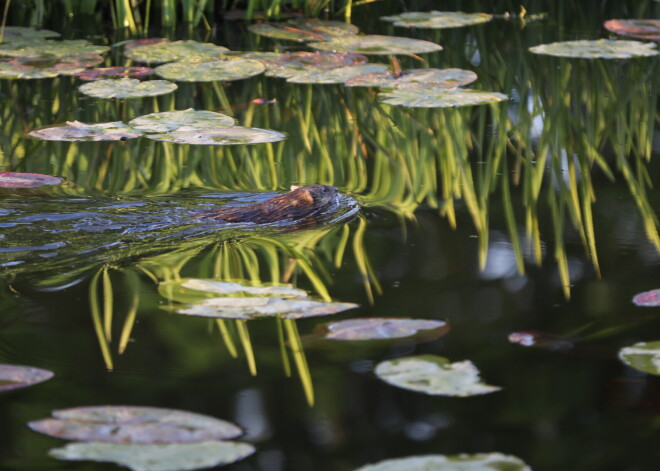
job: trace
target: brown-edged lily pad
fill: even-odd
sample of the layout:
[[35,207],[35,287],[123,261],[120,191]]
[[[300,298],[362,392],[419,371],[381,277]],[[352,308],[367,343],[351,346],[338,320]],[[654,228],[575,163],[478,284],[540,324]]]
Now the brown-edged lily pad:
[[11,79],[35,79],[50,78],[62,75],[72,75],[82,71],[87,67],[92,67],[104,61],[103,57],[97,54],[75,54],[75,55],[60,57],[17,57],[5,62],[0,62],[0,78]]
[[613,19],[605,22],[604,27],[608,30],[622,36],[632,37],[645,40],[660,41],[660,19]]
[[424,69],[412,69],[406,70],[404,74],[400,76],[396,76],[393,72],[389,71],[380,73],[359,75],[346,81],[345,85],[351,87],[369,87],[392,88],[418,88],[423,85],[444,88],[453,88],[465,85],[474,82],[477,78],[477,74],[469,70],[454,68],[443,69],[428,68]]
[[[53,377],[54,373],[50,371],[34,367],[14,365],[0,364],[0,392],[26,387],[43,382]],[[0,173],[0,187],[7,187],[5,177],[7,173]],[[35,174],[15,174],[18,175],[24,175],[41,177],[58,178]],[[43,183],[28,186],[31,187],[51,184],[55,183]],[[11,187],[25,188],[25,185]],[[33,181],[31,176],[28,182]],[[59,178],[58,184],[61,180]]]
[[352,36],[334,39],[330,41],[316,42],[309,43],[309,46],[315,49],[327,51],[331,51],[348,52],[367,55],[384,55],[428,53],[442,50],[442,46],[432,42],[428,41],[404,37],[373,35],[365,35],[361,36]]
[[227,48],[209,43],[201,43],[191,40],[183,40],[185,41],[163,42],[130,48],[124,51],[125,56],[135,61],[149,63],[161,63],[181,61],[200,62],[213,60],[222,56],[229,51]]
[[391,105],[418,108],[451,108],[480,105],[498,102],[509,99],[506,95],[496,92],[488,92],[484,91],[458,88],[453,89],[449,89],[441,87],[411,87],[409,88],[400,88],[382,92],[377,95],[383,103]]
[[188,443],[209,440],[224,440],[234,438],[242,434],[242,430],[232,423],[212,417],[180,410],[149,407],[121,406],[99,406],[67,409],[53,411],[53,417],[30,422],[28,425],[35,431],[59,438],[71,440],[129,444]]
[[649,374],[660,375],[660,341],[654,341],[650,342],[642,342],[623,348],[619,351],[619,358],[627,365],[638,370]]
[[60,36],[60,33],[44,29],[39,29],[31,27],[13,26],[4,26],[4,32],[3,41],[8,42],[27,39],[40,39],[55,38]]
[[266,68],[264,64],[257,60],[225,56],[214,60],[203,62],[190,62],[182,61],[165,64],[160,66],[155,69],[157,75],[168,80],[183,82],[231,81],[246,79],[262,73]]
[[436,29],[452,28],[461,27],[488,22],[492,19],[492,15],[485,13],[471,13],[440,11],[431,11],[427,12],[406,12],[398,15],[381,17],[381,20],[392,22],[394,26]]
[[450,363],[448,359],[433,355],[420,355],[381,362],[376,366],[375,373],[380,379],[394,386],[431,395],[463,397],[486,394],[499,391],[499,387],[489,385],[482,382],[478,370],[473,363],[467,360],[460,362]]
[[638,294],[633,297],[632,301],[635,305],[645,307],[656,307],[660,306],[660,289],[650,290],[652,291],[643,292]]
[[414,319],[408,318],[359,318],[355,319],[348,319],[330,323],[324,326],[325,334],[325,338],[336,340],[346,340],[350,341],[371,340],[394,339],[411,337],[421,333],[429,334],[433,331],[438,336],[448,332],[449,327],[446,322],[435,320]]
[[132,128],[142,132],[149,133],[188,132],[192,132],[206,130],[216,130],[219,128],[227,128],[232,127],[236,124],[234,118],[220,113],[203,110],[196,110],[192,109],[153,113],[145,115],[133,119],[128,123]]
[[55,126],[38,129],[28,132],[29,136],[43,140],[62,141],[117,141],[140,137],[142,133],[121,122],[98,123],[88,124],[76,121],[73,121],[61,126]]
[[85,443],[73,443],[60,448],[50,450],[49,455],[60,460],[111,462],[129,468],[134,471],[184,471],[205,468],[212,468],[236,462],[254,453],[255,449],[251,444],[239,442],[225,441],[205,441],[196,443],[181,443],[157,445],[147,445],[100,443],[95,442]]
[[360,467],[356,471],[504,471],[531,471],[530,467],[517,457],[496,452],[491,453],[465,454],[451,456],[443,455],[424,455],[390,459]]
[[278,142],[286,139],[287,135],[278,131],[256,128],[251,128],[239,126],[233,126],[233,127],[221,129],[211,129],[195,131],[175,131],[166,133],[146,134],[145,137],[153,140],[180,144],[201,145],[238,145],[268,143]]
[[638,41],[601,39],[599,40],[580,40],[550,43],[532,47],[528,50],[536,54],[570,58],[597,59],[626,59],[636,57],[654,56],[659,54],[654,43],[643,43]]
[[275,297],[288,299],[295,298],[300,299],[307,298],[307,292],[289,285],[267,286],[251,286],[238,283],[219,281],[207,279],[185,278],[180,280],[163,282],[159,284],[159,293],[166,298],[175,301],[183,303],[194,303],[209,298],[216,298],[219,296],[225,296],[236,295],[262,297]]
[[75,73],[74,75],[85,81],[90,81],[121,78],[131,78],[135,79],[144,78],[154,73],[154,69],[147,67],[125,66],[118,66],[114,67],[110,67],[91,69],[86,70]]
[[110,99],[111,98],[121,99],[124,98],[135,98],[155,96],[171,93],[178,88],[176,84],[165,80],[156,80],[142,81],[135,79],[123,78],[119,79],[99,80],[84,84],[79,87],[80,92],[91,97]]
[[326,21],[313,18],[292,19],[285,23],[260,23],[249,26],[248,30],[256,34],[274,39],[287,40],[302,42],[313,41],[321,41],[340,37],[353,36],[357,34],[359,30],[356,26],[351,24],[337,21]]
[[102,54],[111,49],[107,46],[102,46],[94,45],[84,40],[64,40],[60,41],[24,40],[18,40],[16,41],[7,43],[0,45],[0,56],[23,57],[59,57],[70,56],[78,54]]

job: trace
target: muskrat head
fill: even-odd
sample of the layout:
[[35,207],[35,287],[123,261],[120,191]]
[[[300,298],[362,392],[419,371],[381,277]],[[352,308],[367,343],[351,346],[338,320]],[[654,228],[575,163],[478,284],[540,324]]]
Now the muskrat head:
[[325,205],[333,201],[339,193],[339,190],[335,187],[327,185],[312,185],[303,187],[292,185],[290,189],[293,191],[299,190],[300,191],[305,191],[313,200],[315,206],[320,206]]

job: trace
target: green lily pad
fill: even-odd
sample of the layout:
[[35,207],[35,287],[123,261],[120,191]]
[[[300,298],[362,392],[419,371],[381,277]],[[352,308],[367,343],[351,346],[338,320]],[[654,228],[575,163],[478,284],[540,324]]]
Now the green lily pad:
[[392,22],[394,26],[436,29],[452,28],[461,27],[488,22],[492,19],[492,15],[484,13],[471,13],[440,11],[432,11],[428,12],[406,12],[398,15],[381,17],[381,20]]
[[121,122],[98,123],[88,124],[76,121],[66,122],[66,125],[47,127],[30,131],[27,134],[32,137],[43,140],[62,141],[117,141],[140,137],[141,133]]
[[660,41],[660,20],[656,19],[613,19],[605,22],[604,27],[608,30],[620,35],[645,40]]
[[26,39],[43,39],[60,37],[60,33],[43,29],[37,29],[32,27],[10,26],[5,26],[3,41],[5,42],[9,42]]
[[465,454],[451,456],[441,455],[427,455],[390,459],[360,467],[355,471],[504,471],[531,471],[530,467],[517,457],[494,452],[495,453]]
[[321,84],[341,84],[354,77],[365,74],[382,73],[388,69],[388,65],[378,64],[364,64],[366,65],[349,66],[330,69],[308,69],[298,72],[287,79],[287,81],[292,83]]
[[599,39],[601,40],[579,40],[553,43],[540,45],[532,47],[528,50],[536,54],[548,55],[560,57],[594,59],[624,59],[636,57],[651,56],[659,55],[654,43],[644,43],[637,41]]
[[120,444],[91,442],[87,443],[75,443],[69,444],[64,447],[50,450],[49,455],[60,460],[111,462],[129,468],[135,471],[181,471],[215,467],[236,462],[254,453],[255,449],[252,445],[240,442],[224,441],[206,441],[195,443],[154,445]]
[[329,315],[359,307],[355,303],[331,303],[301,299],[288,299],[269,297],[224,297],[222,298],[210,298],[177,310],[179,314],[194,316],[230,319],[253,319],[271,317],[277,317],[295,319]]
[[82,80],[87,81],[122,78],[132,78],[136,79],[140,78],[144,78],[154,73],[153,69],[148,67],[120,66],[115,67],[108,67],[84,70],[73,74]]
[[405,71],[404,75],[397,77],[390,71],[380,73],[359,75],[346,81],[345,85],[351,87],[369,87],[392,88],[418,88],[422,85],[444,88],[453,88],[465,85],[474,82],[477,78],[477,74],[468,70],[454,68],[442,69],[429,68],[425,69],[410,69]]
[[362,55],[349,53],[315,52],[306,52],[302,51],[282,54],[278,57],[274,58],[263,58],[259,59],[266,67],[266,76],[282,78],[290,78],[301,74],[314,73],[323,73],[327,70],[351,66],[365,65],[367,61],[366,57]]
[[176,131],[167,133],[151,134],[144,135],[149,139],[180,144],[203,145],[240,145],[249,144],[272,143],[281,141],[286,139],[287,135],[281,132],[257,128],[250,128],[239,126],[234,126],[230,128],[202,130],[193,132],[189,131]]
[[431,395],[462,397],[492,393],[501,389],[481,382],[477,368],[468,360],[460,362],[450,363],[448,359],[433,355],[422,355],[381,362],[376,366],[375,373],[380,379],[394,386]]
[[[0,188],[32,188],[60,184],[63,180],[63,178],[49,175],[31,173],[9,172],[0,172]],[[0,371],[2,370],[2,365],[0,365]],[[2,373],[0,372],[0,379],[2,377]]]
[[184,41],[162,42],[125,49],[124,54],[128,58],[138,62],[155,63],[161,63],[181,61],[192,62],[200,62],[214,60],[224,55],[230,49],[210,43],[201,43],[191,40]]
[[0,62],[0,78],[9,79],[32,79],[51,78],[62,75],[72,75],[84,71],[86,67],[92,67],[99,64],[104,61],[103,57],[97,54],[77,54],[75,55],[60,57],[20,57],[14,58],[6,62]]
[[224,440],[234,438],[242,434],[242,430],[232,423],[212,417],[180,410],[149,407],[119,406],[99,406],[66,409],[53,411],[53,417],[30,422],[29,427],[38,432],[59,438],[71,440],[127,444],[188,443],[209,440]]
[[209,298],[216,298],[220,296],[240,295],[245,296],[286,298],[287,299],[296,298],[300,299],[307,298],[307,292],[289,285],[273,286],[247,286],[239,283],[227,282],[205,279],[186,278],[179,280],[159,283],[159,293],[164,297],[173,301],[184,303],[194,303]]
[[21,57],[59,57],[70,56],[78,54],[102,54],[109,51],[110,47],[94,45],[84,40],[64,40],[60,41],[30,40],[18,40],[0,45],[0,56]]
[[250,25],[248,30],[256,34],[274,39],[295,41],[299,42],[316,41],[321,41],[340,37],[353,36],[357,34],[359,30],[356,26],[351,24],[337,21],[327,21],[311,18],[297,19],[290,20],[286,23],[261,23]]
[[405,318],[359,318],[357,319],[348,319],[330,323],[324,326],[325,334],[325,338],[336,340],[358,341],[363,340],[393,339],[411,337],[421,332],[438,331],[443,330],[445,334],[449,329],[448,324],[442,321]]
[[153,113],[134,118],[128,123],[132,128],[145,133],[165,133],[177,131],[180,132],[191,132],[205,130],[216,130],[219,128],[227,128],[232,127],[236,124],[234,118],[220,113],[202,110],[194,110],[193,108],[184,110]]
[[[38,368],[25,366],[0,364],[0,392],[26,387],[46,381],[53,377],[54,373],[50,371]],[[0,173],[0,187],[7,187],[2,184],[6,173]],[[27,175],[37,175],[35,174],[24,174]],[[37,187],[42,185],[33,185]],[[41,183],[44,184],[51,184],[49,183]],[[19,186],[22,188],[26,186]]]
[[102,98],[134,98],[156,96],[171,93],[178,88],[176,84],[165,80],[156,80],[142,81],[135,79],[124,78],[120,79],[99,80],[84,84],[79,87],[80,92],[91,97]]
[[353,36],[335,39],[330,41],[309,43],[309,46],[315,49],[329,51],[349,52],[368,55],[383,55],[428,53],[442,50],[442,46],[432,42],[410,38],[402,37],[374,35],[365,35],[361,36]]
[[155,70],[157,75],[163,78],[174,81],[193,82],[220,81],[231,81],[245,79],[262,73],[266,68],[264,64],[257,60],[226,56],[216,60],[204,62],[197,62],[193,63],[184,61],[171,63],[159,66]]
[[660,341],[654,341],[650,342],[642,342],[623,348],[619,352],[619,358],[627,365],[640,371],[655,375],[660,375]]
[[409,107],[434,108],[453,108],[467,106],[472,106],[498,102],[509,99],[506,95],[500,93],[458,88],[452,89],[448,89],[440,87],[429,87],[427,88],[400,88],[382,92],[377,95],[381,100],[385,104]]

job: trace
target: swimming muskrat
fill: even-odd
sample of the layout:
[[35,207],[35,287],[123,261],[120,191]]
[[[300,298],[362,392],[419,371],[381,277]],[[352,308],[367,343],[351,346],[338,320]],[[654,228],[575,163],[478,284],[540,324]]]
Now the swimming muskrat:
[[326,185],[311,185],[302,187],[298,186],[291,186],[291,191],[287,193],[256,204],[237,206],[224,206],[217,209],[200,213],[195,217],[222,220],[230,222],[249,222],[257,224],[262,224],[286,220],[299,220],[315,214],[336,201],[340,191],[335,187]]

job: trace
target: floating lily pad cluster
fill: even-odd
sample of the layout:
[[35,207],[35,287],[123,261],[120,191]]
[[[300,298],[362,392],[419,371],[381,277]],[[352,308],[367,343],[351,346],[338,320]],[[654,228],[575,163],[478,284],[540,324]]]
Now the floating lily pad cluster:
[[359,307],[352,303],[328,302],[315,301],[309,298],[306,292],[289,286],[257,287],[211,280],[185,279],[176,281],[160,283],[159,292],[166,298],[186,304],[174,308],[176,312],[184,315],[228,319],[239,319],[246,320],[259,318],[276,317],[292,319],[329,315]]
[[137,471],[153,471],[170,469],[187,470],[211,467],[232,463],[251,455],[255,450],[251,444],[229,440],[242,435],[241,429],[232,423],[212,417],[184,411],[149,407],[117,406],[96,406],[53,411],[53,417],[35,421],[28,424],[33,430],[58,438],[78,441],[64,447],[51,450],[49,455],[62,460],[84,460],[113,462]]
[[438,29],[462,27],[488,22],[492,19],[492,15],[485,13],[470,13],[458,12],[436,11],[430,11],[428,12],[406,12],[398,15],[381,17],[381,20],[392,22],[394,26],[413,28],[411,27],[419,28]]
[[286,134],[271,130],[236,126],[233,117],[214,112],[189,109],[185,110],[148,114],[131,120],[128,125],[121,122],[87,124],[75,121],[62,126],[53,126],[30,131],[29,136],[44,140],[67,141],[113,141],[144,137],[152,140],[182,144],[203,145],[233,145],[267,143],[277,142],[286,139]]
[[[39,368],[15,365],[0,364],[0,392],[31,386],[48,380],[54,376],[53,372]],[[3,174],[0,174],[0,186],[4,186],[2,184]]]

